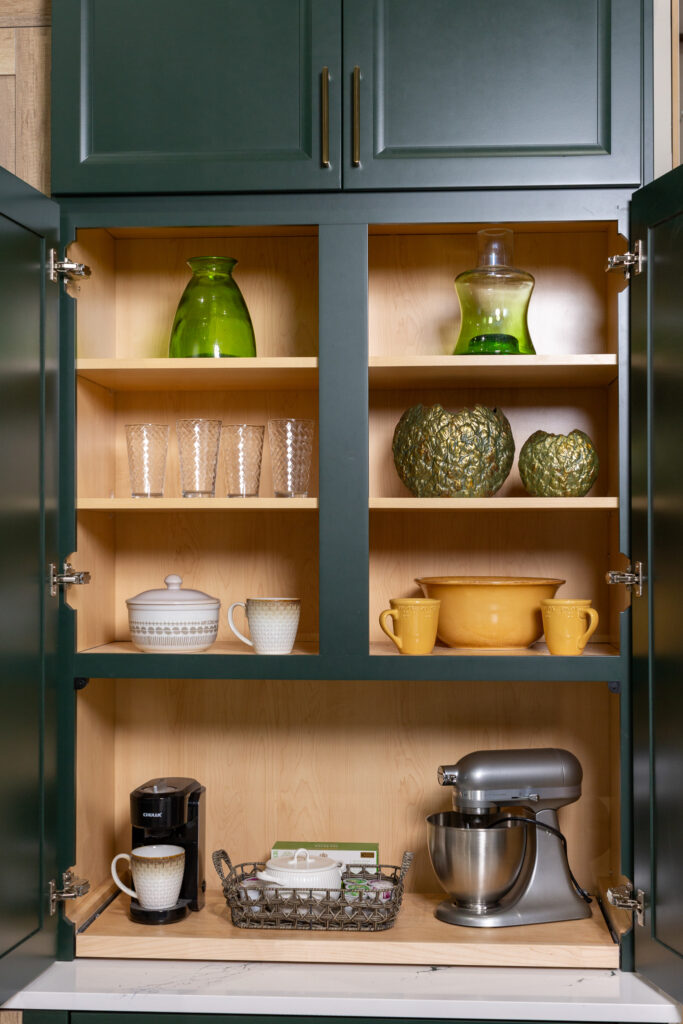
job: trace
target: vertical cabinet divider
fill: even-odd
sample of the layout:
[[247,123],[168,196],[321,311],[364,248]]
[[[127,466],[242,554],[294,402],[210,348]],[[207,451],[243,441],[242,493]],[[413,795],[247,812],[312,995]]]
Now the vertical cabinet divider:
[[320,653],[327,658],[366,657],[368,648],[368,375],[367,224],[328,224],[319,228],[319,439],[320,461],[319,535]]

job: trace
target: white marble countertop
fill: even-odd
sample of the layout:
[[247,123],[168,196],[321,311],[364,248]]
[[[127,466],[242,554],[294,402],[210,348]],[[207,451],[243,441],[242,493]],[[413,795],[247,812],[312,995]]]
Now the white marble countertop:
[[71,962],[57,962],[4,1005],[3,1009],[39,1009],[104,1011],[339,1016],[525,1021],[642,1022],[649,1024],[678,1024],[681,1009],[637,975],[613,970],[374,966],[226,962],[78,959]]

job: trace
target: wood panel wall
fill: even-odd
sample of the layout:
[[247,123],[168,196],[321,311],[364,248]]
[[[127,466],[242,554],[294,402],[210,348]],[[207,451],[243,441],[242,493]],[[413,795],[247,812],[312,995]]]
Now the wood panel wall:
[[46,194],[50,194],[50,126],[51,0],[0,0],[0,165]]

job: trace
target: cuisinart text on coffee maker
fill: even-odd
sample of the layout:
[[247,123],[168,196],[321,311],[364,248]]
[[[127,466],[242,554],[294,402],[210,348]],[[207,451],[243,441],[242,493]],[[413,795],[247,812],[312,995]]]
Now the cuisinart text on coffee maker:
[[438,879],[451,898],[438,906],[437,919],[452,924],[482,927],[506,926],[590,918],[589,897],[578,884],[569,870],[565,840],[558,826],[556,809],[580,798],[582,770],[577,758],[567,750],[548,748],[472,752],[453,765],[438,768],[439,783],[453,787],[453,811],[433,814],[428,817],[430,858]]
[[151,924],[168,924],[186,917],[188,910],[197,911],[204,907],[206,886],[204,870],[205,830],[205,787],[195,780],[188,778],[165,777],[148,780],[130,794],[130,807],[132,830],[132,848],[148,845],[169,844],[182,847],[185,851],[185,868],[178,901],[175,906],[162,910],[149,910],[142,907],[135,899],[131,899],[130,915],[133,920]]

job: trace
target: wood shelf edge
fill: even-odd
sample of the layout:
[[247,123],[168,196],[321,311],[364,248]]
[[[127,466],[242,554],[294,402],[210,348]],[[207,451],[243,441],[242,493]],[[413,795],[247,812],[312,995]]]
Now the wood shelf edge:
[[232,926],[223,897],[210,893],[204,910],[174,925],[154,930],[128,920],[125,899],[117,899],[76,939],[76,956],[116,958],[229,960],[292,962],[457,965],[466,966],[612,968],[619,967],[619,947],[613,942],[597,906],[588,920],[512,928],[490,929],[459,928],[437,922],[432,913],[442,896],[407,894],[394,929],[384,932],[370,933],[302,931],[291,932],[239,929]]
[[[544,657],[548,658],[552,657],[545,643],[539,642],[530,647],[522,649],[508,648],[492,649],[482,648],[451,648],[444,646],[436,646],[431,654],[419,656],[424,658],[453,657],[457,658],[470,657],[529,657],[533,658]],[[619,657],[619,650],[610,643],[588,643],[583,653],[575,657],[591,658],[596,657]],[[370,657],[381,656],[402,656],[391,641],[370,641],[369,651]]]
[[317,510],[319,506],[317,497],[296,498],[277,498],[273,497],[259,498],[178,498],[78,498],[76,505],[78,511],[100,511],[104,512],[125,511],[143,512],[148,511],[253,511],[275,510],[284,512],[298,510]]
[[[133,655],[148,657],[149,655],[135,647],[129,640],[117,640],[77,651],[78,655],[112,655],[116,656]],[[200,656],[205,655],[222,656],[253,657],[254,653],[252,649],[238,641],[216,641],[208,650],[199,652],[186,652],[186,655]],[[294,656],[319,656],[319,643],[310,641],[296,641],[290,655],[278,655],[274,657],[288,658]],[[166,654],[167,657],[176,658],[178,654]],[[164,652],[154,652],[155,656],[164,654]]]
[[421,498],[409,496],[405,497],[369,497],[369,511],[378,510],[467,510],[548,510],[603,510],[608,511],[619,510],[619,497],[542,498],[530,497],[453,498]]

